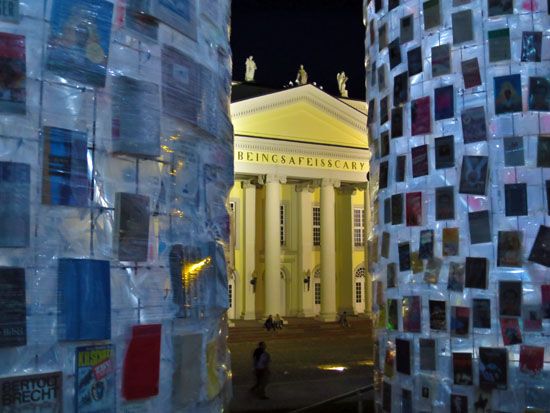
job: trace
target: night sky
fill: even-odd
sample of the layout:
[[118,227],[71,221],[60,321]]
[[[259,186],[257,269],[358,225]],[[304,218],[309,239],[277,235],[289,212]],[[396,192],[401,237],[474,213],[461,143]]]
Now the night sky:
[[308,74],[309,83],[315,82],[323,87],[327,93],[338,95],[336,76],[338,72],[344,70],[349,79],[347,83],[350,98],[365,100],[364,42],[365,30],[362,20],[362,0],[232,0],[232,18],[231,41],[233,56],[233,80],[244,80],[245,61],[248,56],[252,55],[258,67],[255,78],[257,84],[277,88],[281,88],[290,81],[294,81],[300,64],[303,64]]

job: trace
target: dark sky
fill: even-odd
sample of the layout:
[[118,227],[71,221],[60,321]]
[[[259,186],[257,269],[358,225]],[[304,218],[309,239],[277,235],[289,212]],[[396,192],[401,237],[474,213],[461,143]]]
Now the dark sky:
[[337,73],[344,70],[349,79],[347,83],[350,98],[365,100],[364,42],[365,30],[362,20],[362,0],[232,0],[232,18],[231,43],[233,54],[233,80],[244,80],[245,60],[249,55],[253,55],[258,68],[255,79],[258,84],[280,88],[290,80],[295,81],[299,65],[303,64],[308,74],[309,81],[322,85],[325,91],[334,95],[338,94],[336,78]]

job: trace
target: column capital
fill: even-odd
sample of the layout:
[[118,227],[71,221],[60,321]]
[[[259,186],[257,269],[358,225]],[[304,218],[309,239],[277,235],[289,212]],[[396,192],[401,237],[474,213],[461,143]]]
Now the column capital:
[[262,185],[264,185],[268,183],[276,183],[285,184],[287,180],[286,176],[277,175],[273,174],[268,174],[266,175],[260,175],[258,178],[258,182]]
[[345,195],[355,195],[357,188],[355,185],[351,184],[342,184],[338,189],[338,193]]
[[245,180],[241,181],[241,186],[243,189],[256,188],[257,186],[257,180],[255,179],[248,179],[250,180]]
[[328,186],[332,186],[335,188],[339,188],[341,183],[340,181],[335,179],[326,178],[321,180],[321,186],[323,187]]
[[319,183],[316,181],[306,181],[295,184],[295,191],[297,192],[301,192],[306,191],[312,193],[314,192],[315,188],[319,186]]

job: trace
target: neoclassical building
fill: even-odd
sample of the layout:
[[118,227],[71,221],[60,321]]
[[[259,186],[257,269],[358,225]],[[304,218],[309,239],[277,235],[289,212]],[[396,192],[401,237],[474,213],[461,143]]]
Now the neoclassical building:
[[363,102],[336,98],[311,85],[307,85],[275,91],[259,87],[251,83],[233,85],[232,118],[235,130],[235,183],[229,198],[232,221],[231,259],[229,319],[258,319],[269,315],[309,317],[317,316],[324,320],[334,320],[339,312],[346,311],[350,314],[365,313],[370,306],[370,282],[366,282],[365,259],[365,229],[364,210],[370,154],[367,142],[366,117]]

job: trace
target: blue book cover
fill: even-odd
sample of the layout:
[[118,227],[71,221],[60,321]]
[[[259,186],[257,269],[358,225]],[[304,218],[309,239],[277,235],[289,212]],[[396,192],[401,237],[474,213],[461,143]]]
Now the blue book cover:
[[195,41],[197,38],[197,15],[196,2],[193,0],[152,0],[151,2],[152,14],[162,22],[172,27]]
[[30,166],[27,164],[11,162],[0,162],[0,248],[13,247],[26,247],[29,245],[30,219]]
[[76,357],[75,400],[77,413],[110,413],[115,411],[115,393],[116,385],[115,374],[116,368],[114,347],[112,344],[80,347],[76,348]]
[[61,258],[58,263],[58,290],[59,296],[58,307],[58,320],[59,336],[61,340],[77,341],[82,340],[100,340],[109,339],[111,334],[110,319],[111,306],[110,293],[110,261],[83,259],[75,259]]
[[24,346],[27,342],[26,325],[26,295],[25,270],[22,268],[8,267],[0,267],[0,347]]
[[107,62],[108,58],[113,9],[113,4],[103,0],[54,0],[51,15],[51,29],[48,41],[47,58],[47,69],[63,77],[92,86],[101,87],[105,85]]
[[90,179],[87,160],[87,133],[52,127],[44,127],[43,173],[42,196],[42,203],[53,205],[62,205],[80,207],[85,207],[89,205],[90,193]]

